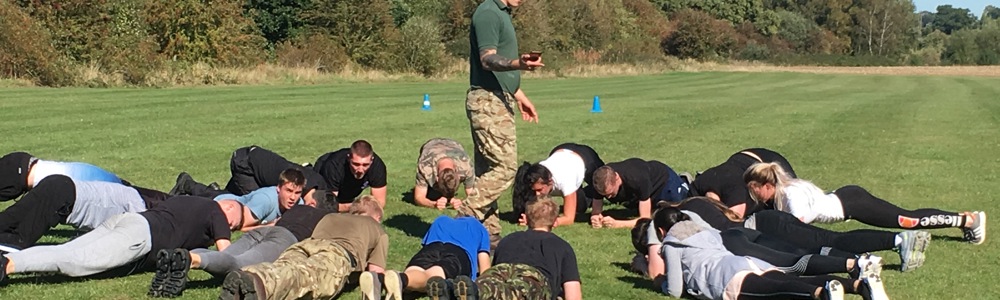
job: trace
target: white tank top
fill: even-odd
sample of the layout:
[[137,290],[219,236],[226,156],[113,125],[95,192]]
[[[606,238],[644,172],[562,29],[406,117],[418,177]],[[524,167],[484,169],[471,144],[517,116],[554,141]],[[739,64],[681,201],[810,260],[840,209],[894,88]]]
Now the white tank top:
[[782,188],[783,199],[776,206],[779,210],[790,213],[798,218],[805,223],[811,223],[815,222],[828,223],[843,221],[845,218],[842,204],[839,198],[835,194],[823,192],[820,188],[808,181],[797,179],[793,179]]
[[554,185],[551,196],[563,196],[574,193],[583,183],[586,170],[584,160],[578,155],[570,150],[562,149],[553,153],[546,159],[538,163],[547,168],[552,174]]

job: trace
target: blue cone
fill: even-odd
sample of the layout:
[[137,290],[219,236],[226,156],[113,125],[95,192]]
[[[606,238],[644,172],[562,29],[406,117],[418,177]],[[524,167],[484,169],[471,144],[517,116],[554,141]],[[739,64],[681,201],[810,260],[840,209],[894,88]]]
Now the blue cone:
[[431,106],[430,101],[429,94],[424,94],[423,99],[422,110],[428,111],[431,110]]
[[601,113],[602,111],[600,103],[600,99],[599,96],[594,96],[592,106],[591,112],[594,113]]

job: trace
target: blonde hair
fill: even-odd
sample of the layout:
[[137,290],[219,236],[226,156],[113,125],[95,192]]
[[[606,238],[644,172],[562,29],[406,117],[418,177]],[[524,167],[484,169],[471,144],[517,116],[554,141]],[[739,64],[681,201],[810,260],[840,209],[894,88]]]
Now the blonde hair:
[[551,200],[546,198],[543,198],[532,202],[528,204],[525,213],[527,224],[529,228],[547,228],[551,229],[554,225],[559,212],[559,208],[557,204]]
[[380,221],[383,215],[383,210],[374,196],[369,195],[365,195],[356,199],[351,205],[349,209],[348,213],[356,215],[364,215],[372,217]]
[[[784,195],[783,188],[793,180],[787,173],[778,163],[770,162],[766,163],[756,163],[750,166],[745,172],[743,176],[744,180],[748,187],[755,185],[773,184],[775,188],[774,200],[775,206],[778,210],[783,210]],[[761,202],[753,192],[749,192],[754,202]]]

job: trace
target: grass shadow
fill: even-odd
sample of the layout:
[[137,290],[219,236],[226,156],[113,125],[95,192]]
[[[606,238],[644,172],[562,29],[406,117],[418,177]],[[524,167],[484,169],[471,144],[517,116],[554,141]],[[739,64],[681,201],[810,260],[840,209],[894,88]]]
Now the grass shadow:
[[224,280],[226,276],[213,276],[209,278],[211,279],[194,281],[189,281],[187,285],[187,289],[201,289],[203,288],[212,289],[221,287]]
[[963,237],[949,236],[932,236],[932,240],[950,241],[955,242],[968,242]]
[[641,289],[652,290],[651,285],[652,287],[652,282],[644,278],[633,276],[618,276],[617,278],[618,280],[627,284],[632,284],[632,287],[636,289]]
[[395,215],[382,222],[385,226],[397,229],[412,237],[422,238],[430,227],[430,223],[425,222],[418,216],[410,214],[403,214],[399,215]]

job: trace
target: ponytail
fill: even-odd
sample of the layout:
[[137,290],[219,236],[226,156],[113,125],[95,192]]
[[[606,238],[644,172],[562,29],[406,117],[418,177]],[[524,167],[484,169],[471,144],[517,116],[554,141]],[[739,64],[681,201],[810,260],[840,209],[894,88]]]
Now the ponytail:
[[689,197],[679,202],[670,204],[670,206],[680,209],[680,207],[687,203],[691,201],[698,200],[706,202],[710,204],[721,212],[728,219],[733,222],[741,222],[744,220],[737,213],[733,211],[727,206],[723,203],[719,201],[709,197],[701,196],[696,196],[692,197]]
[[657,238],[662,240],[664,237],[660,232],[666,233],[677,223],[690,220],[690,217],[682,212],[677,207],[665,207],[657,210],[653,216],[653,223],[658,230],[657,233]]
[[[783,197],[783,187],[790,182],[792,178],[788,174],[778,163],[770,162],[766,163],[755,163],[748,168],[743,175],[744,181],[747,185],[754,184],[761,185],[770,183],[774,185],[776,190],[775,199],[775,204],[780,203]],[[754,201],[759,203],[762,200],[756,198],[753,193],[750,193]]]

